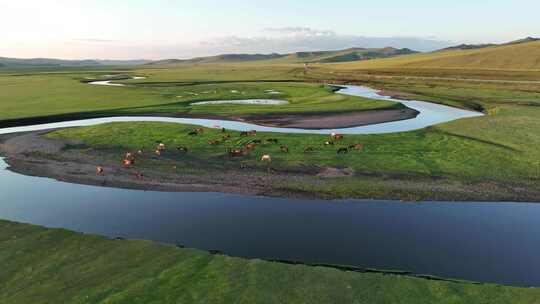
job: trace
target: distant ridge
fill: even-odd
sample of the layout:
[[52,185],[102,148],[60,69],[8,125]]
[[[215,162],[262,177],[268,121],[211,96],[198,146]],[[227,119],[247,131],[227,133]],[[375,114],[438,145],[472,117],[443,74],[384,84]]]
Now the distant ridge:
[[513,70],[540,70],[540,39],[536,38],[528,37],[527,38],[500,44],[478,45],[461,45],[429,53],[416,54],[385,59],[366,61],[360,61],[348,64],[347,68],[367,69],[392,68],[453,69],[459,68],[466,69],[490,69]]
[[503,45],[509,45],[525,43],[531,42],[540,41],[540,38],[530,37],[526,37],[526,38],[513,41],[509,42]]
[[26,59],[14,58],[0,57],[0,67],[73,67],[94,66],[117,65],[138,65],[148,63],[152,61],[146,60],[99,60],[95,59],[83,60],[66,60],[62,59],[42,58],[34,58]]
[[538,41],[540,41],[540,38],[530,37],[526,37],[526,38],[513,41],[501,44],[487,43],[489,44],[462,44],[442,49],[439,51],[458,50],[465,50],[480,49],[490,47],[499,46],[510,45],[526,43]]
[[147,63],[150,65],[165,65],[188,64],[232,63],[237,62],[249,62],[264,61],[270,63],[321,63],[344,62],[366,60],[419,53],[407,48],[399,49],[390,47],[384,48],[352,48],[334,51],[316,51],[298,52],[287,54],[279,54],[275,53],[269,54],[228,54],[205,57],[199,57],[191,59],[168,59]]
[[450,47],[442,49],[439,51],[458,50],[464,50],[479,49],[488,47],[497,46],[497,44],[461,44],[459,45]]

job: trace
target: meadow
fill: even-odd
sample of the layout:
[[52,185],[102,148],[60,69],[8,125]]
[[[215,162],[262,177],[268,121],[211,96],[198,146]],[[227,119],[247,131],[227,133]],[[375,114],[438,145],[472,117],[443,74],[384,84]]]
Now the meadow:
[[59,229],[50,229],[0,220],[0,262],[3,266],[0,272],[0,303],[217,303],[444,303],[540,303],[540,289],[507,287],[491,284],[473,284],[465,282],[426,279],[383,273],[364,273],[319,266],[295,265],[259,260],[251,260],[211,254],[197,250],[139,240],[116,240]]
[[[89,71],[27,72],[19,74],[0,73],[0,84],[3,88],[0,92],[0,125],[7,126],[28,123],[41,119],[60,120],[103,116],[156,114],[174,116],[201,115],[227,116],[269,113],[312,113],[343,112],[401,108],[401,105],[391,102],[358,98],[334,93],[335,88],[319,84],[313,84],[294,81],[293,76],[281,77],[282,69],[271,69],[260,71],[239,72],[229,67],[225,69],[219,68],[213,71],[203,68],[182,70],[154,69],[132,71],[130,75],[141,75],[149,77],[144,80],[121,80],[117,82],[133,85],[125,87],[110,87],[87,84],[92,80],[97,80],[117,77],[122,78],[124,71]],[[190,106],[193,102],[213,100],[248,99],[252,98],[273,99],[283,99],[289,101],[289,105],[279,106],[251,106],[235,107],[214,105],[198,106]],[[201,79],[202,75],[208,75],[206,80]],[[279,94],[269,92],[269,90],[276,90]]]

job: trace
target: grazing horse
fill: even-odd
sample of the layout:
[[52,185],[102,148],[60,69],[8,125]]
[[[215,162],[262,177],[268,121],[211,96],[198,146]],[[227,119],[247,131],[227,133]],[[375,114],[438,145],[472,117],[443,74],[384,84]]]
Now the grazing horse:
[[289,153],[289,148],[286,146],[281,146],[280,149],[281,152],[285,153]]
[[123,165],[125,168],[129,168],[133,163],[132,161],[128,159],[124,159],[123,161]]
[[181,146],[176,148],[178,149],[177,150],[181,153],[186,153],[188,152],[188,148],[187,147],[183,147]]
[[128,152],[126,153],[124,158],[128,160],[134,160],[134,157],[132,153],[130,152]]
[[264,155],[261,157],[261,161],[265,162],[270,163],[272,160],[270,155]]
[[244,146],[247,152],[248,151],[253,151],[255,149],[256,145],[253,143],[249,143]]
[[338,134],[332,133],[332,136],[331,137],[335,140],[343,140],[344,138],[344,136],[340,134]]
[[199,133],[196,132],[196,131],[192,131],[188,133],[188,135],[193,136],[195,136],[199,134]]
[[327,141],[323,143],[325,144],[324,145],[328,146],[331,145],[332,145],[333,147],[334,143],[333,141]]
[[222,136],[222,140],[225,141],[231,138],[231,135],[230,134],[226,134]]
[[356,144],[349,146],[349,149],[352,149],[358,151],[362,151],[364,148],[363,144]]
[[232,157],[240,157],[245,155],[245,153],[243,149],[229,149],[228,152],[229,156]]
[[98,166],[97,165],[96,170],[97,175],[103,175],[104,173],[104,168],[102,166]]
[[208,141],[208,144],[213,145],[219,145],[220,143],[220,141],[216,140],[212,140]]
[[337,150],[337,154],[344,154],[348,153],[348,148],[340,148]]
[[201,134],[204,133],[204,129],[202,128],[197,128],[194,130],[197,134]]
[[249,135],[248,132],[244,131],[243,130],[240,134],[241,137],[245,137]]
[[272,138],[270,138],[266,140],[267,143],[271,143],[276,144],[278,143],[278,139]]
[[260,144],[263,142],[259,139],[255,139],[251,141],[251,143],[256,144]]
[[314,152],[314,148],[312,147],[307,147],[304,149],[304,153],[307,153]]

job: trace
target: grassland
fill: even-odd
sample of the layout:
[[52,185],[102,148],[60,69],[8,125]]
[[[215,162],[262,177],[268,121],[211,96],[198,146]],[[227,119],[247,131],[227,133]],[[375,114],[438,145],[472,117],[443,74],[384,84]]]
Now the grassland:
[[[314,65],[306,75],[301,65],[288,63],[268,65],[257,63],[185,66],[180,67],[156,66],[125,68],[53,68],[14,70],[0,69],[0,118],[6,125],[37,117],[63,115],[60,119],[133,114],[185,115],[245,115],[278,111],[297,112],[326,112],[392,108],[393,104],[372,103],[356,98],[337,97],[320,82],[365,83],[402,96],[485,111],[485,117],[456,121],[418,131],[386,135],[348,136],[336,146],[323,146],[328,137],[318,135],[258,134],[257,138],[279,138],[278,145],[261,144],[248,156],[238,159],[226,158],[226,148],[238,147],[255,138],[243,138],[231,131],[232,140],[211,147],[206,141],[223,136],[218,131],[209,129],[195,138],[187,135],[193,126],[150,123],[113,124],[57,131],[47,136],[56,140],[68,138],[78,141],[53,155],[32,154],[36,161],[56,160],[60,167],[72,160],[78,167],[85,162],[92,164],[86,173],[95,177],[95,165],[101,163],[120,165],[121,156],[127,151],[145,150],[145,155],[137,159],[136,170],[167,172],[173,177],[187,171],[204,178],[216,179],[221,172],[228,179],[248,172],[284,193],[307,193],[324,197],[366,197],[414,200],[429,199],[540,201],[540,106],[540,72],[534,62],[537,44],[524,44],[528,49],[521,51],[523,45],[409,56],[344,65]],[[220,256],[143,241],[112,240],[64,231],[0,221],[0,303],[166,303],[170,302],[299,303],[538,303],[539,290],[425,280],[389,275],[345,272],[330,268],[297,266]],[[291,103],[288,108],[264,107],[189,107],[192,101],[235,98],[234,90],[247,93],[242,98],[276,98],[264,94],[267,89],[279,90]],[[118,81],[139,85],[125,88],[91,86],[82,82],[87,77],[99,78],[107,74],[125,74],[147,76],[145,80]],[[355,143],[362,143],[365,149],[338,156],[335,149]],[[315,176],[327,169],[350,169],[351,175],[333,177]],[[157,141],[163,141],[170,149],[160,157],[151,155]],[[260,159],[262,154],[272,154],[271,175]],[[189,146],[189,154],[175,153],[175,146]],[[279,153],[279,145],[289,146],[289,153]],[[314,153],[303,153],[306,146],[316,147]]]
[[[232,138],[223,142],[221,131],[207,128],[203,134],[196,136],[187,135],[195,126],[160,123],[116,123],[87,127],[61,130],[51,133],[47,137],[74,140],[83,144],[74,146],[71,152],[78,152],[89,155],[97,153],[114,163],[124,152],[142,150],[147,153],[139,158],[136,168],[140,170],[161,168],[165,171],[174,166],[180,171],[197,169],[206,173],[214,171],[221,172],[241,167],[248,168],[253,172],[265,172],[267,168],[259,159],[266,154],[273,156],[271,168],[277,172],[299,172],[315,174],[323,172],[327,168],[346,168],[355,173],[345,178],[304,180],[296,183],[277,181],[274,187],[294,192],[308,191],[315,196],[333,198],[341,197],[415,199],[537,200],[539,191],[535,181],[540,179],[539,155],[536,148],[540,141],[536,133],[528,132],[513,136],[505,125],[510,121],[517,127],[534,130],[540,126],[534,117],[540,113],[529,111],[528,116],[518,115],[519,111],[501,110],[497,115],[460,121],[417,131],[382,135],[351,135],[331,146],[325,146],[324,142],[332,139],[324,135],[286,134],[259,133],[256,137],[240,137],[238,132],[228,132]],[[415,180],[419,183],[460,184],[479,188],[489,184],[491,189],[483,188],[468,196],[456,190],[454,194],[448,189],[425,191],[398,185],[405,180]],[[227,150],[241,147],[256,139],[263,140],[252,153],[239,159],[228,158]],[[156,141],[160,141],[172,149],[179,146],[187,147],[190,152],[186,154],[172,152],[157,159],[152,152],[155,148]],[[359,143],[365,147],[362,151],[352,151],[345,155],[337,155],[335,150]],[[265,143],[266,138],[278,138],[279,144]],[[219,145],[208,145],[209,140],[221,140]],[[280,146],[289,147],[289,153],[280,152]],[[309,153],[303,151],[309,146],[315,150]],[[498,139],[491,138],[491,134],[500,134]]]
[[[281,77],[282,69],[262,71],[236,72],[230,68],[214,68],[213,72],[205,68],[200,69],[162,70],[147,70],[135,72],[150,77],[146,80],[125,80],[120,82],[133,84],[137,81],[141,86],[116,87],[94,86],[85,83],[93,79],[101,79],[103,75],[117,71],[99,73],[86,71],[75,73],[71,72],[22,74],[0,74],[0,84],[2,88],[0,95],[0,122],[5,126],[20,124],[24,118],[31,123],[33,118],[57,116],[57,120],[117,115],[152,114],[175,116],[203,115],[228,116],[268,113],[344,112],[400,108],[400,105],[391,102],[371,100],[336,94],[332,88],[323,85],[293,82],[293,76]],[[191,106],[192,102],[212,100],[235,99],[252,99],[250,98],[283,99],[288,100],[290,104],[283,106],[221,106],[217,105]],[[204,75],[212,75],[211,81],[201,79]],[[267,89],[279,91],[279,95],[268,93]],[[237,81],[234,75],[241,75]],[[177,77],[185,74],[190,77]]]
[[[300,65],[222,64],[173,67],[152,66],[130,70],[128,74],[146,76],[144,80],[117,80],[126,84],[138,84],[133,87],[109,87],[91,86],[80,81],[99,79],[108,74],[125,75],[126,71],[66,70],[16,74],[5,73],[0,78],[6,85],[1,105],[3,118],[11,118],[10,123],[36,115],[55,115],[60,113],[85,117],[116,115],[167,115],[184,116],[195,115],[238,116],[255,114],[312,112],[319,113],[358,111],[370,109],[391,109],[397,105],[337,95],[327,87],[314,82],[342,82],[370,84],[392,94],[482,111],[488,114],[484,117],[457,121],[414,132],[369,136],[348,136],[342,146],[361,142],[365,147],[363,152],[337,156],[336,147],[325,147],[321,144],[328,139],[323,136],[279,135],[280,144],[290,147],[290,154],[280,154],[277,146],[260,146],[254,153],[239,161],[222,160],[227,148],[238,147],[243,143],[237,140],[216,146],[209,146],[207,141],[218,135],[211,132],[196,138],[187,137],[188,126],[131,124],[127,126],[111,125],[63,131],[54,135],[83,141],[91,149],[112,152],[106,157],[116,161],[119,154],[129,149],[151,149],[157,139],[162,140],[168,145],[188,145],[193,155],[162,163],[164,168],[172,164],[184,169],[196,167],[211,170],[237,169],[240,163],[260,172],[265,167],[258,161],[262,153],[271,154],[275,160],[272,165],[277,172],[317,173],[326,168],[350,168],[354,172],[353,177],[283,183],[275,186],[288,191],[302,191],[325,197],[365,197],[415,199],[458,199],[537,200],[540,166],[538,149],[540,84],[533,82],[494,82],[431,78],[375,78],[353,70],[332,70],[332,64],[315,67],[306,74]],[[286,98],[292,102],[286,106],[188,106],[191,102],[212,99],[235,99],[240,98]],[[456,192],[456,182],[459,188],[481,188],[477,196]],[[302,150],[309,146],[315,147],[317,152],[306,155]],[[424,187],[411,189],[410,181],[417,181]],[[266,94],[267,89],[279,91],[282,95]],[[155,162],[143,162],[138,165],[156,166]],[[442,183],[443,189],[432,189]],[[505,70],[507,77],[514,72]],[[42,94],[35,88],[44,88]],[[260,136],[275,137],[268,134]]]
[[528,303],[540,303],[540,290],[493,285],[438,281],[379,273],[363,273],[344,271],[326,267],[314,267],[235,258],[146,241],[128,240],[114,240],[57,229],[48,229],[31,225],[0,221],[0,303],[229,303],[441,303]]

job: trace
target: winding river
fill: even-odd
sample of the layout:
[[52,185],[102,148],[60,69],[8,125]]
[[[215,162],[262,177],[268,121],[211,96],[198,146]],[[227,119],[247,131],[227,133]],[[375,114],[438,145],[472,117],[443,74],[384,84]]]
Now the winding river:
[[215,193],[182,193],[150,192],[70,184],[50,179],[20,175],[4,169],[6,165],[0,158],[0,218],[4,219],[115,237],[152,240],[208,250],[218,250],[233,256],[291,260],[317,263],[342,264],[381,269],[402,270],[451,278],[525,286],[540,286],[540,204],[516,203],[459,203],[441,202],[407,203],[402,202],[349,200],[329,201],[296,200]]
[[[354,96],[398,102],[420,113],[417,117],[405,120],[347,128],[337,129],[321,129],[317,130],[293,128],[268,127],[249,123],[227,120],[184,118],[133,116],[100,118],[70,121],[37,125],[29,126],[0,129],[0,134],[30,131],[46,130],[54,128],[96,125],[111,122],[118,122],[141,121],[164,122],[190,124],[208,127],[220,126],[228,129],[240,131],[255,130],[262,132],[296,133],[317,134],[329,134],[334,132],[338,132],[344,134],[377,134],[401,132],[416,130],[437,124],[448,122],[459,119],[477,117],[482,116],[482,113],[460,109],[443,105],[420,101],[410,100],[401,100],[386,96],[379,95],[377,90],[366,87],[358,86],[345,86],[339,93]],[[96,85],[125,86],[122,84],[118,84],[107,81],[100,81],[89,83]]]
[[[526,203],[462,203],[440,202],[408,203],[389,201],[344,200],[335,201],[297,200],[215,193],[169,193],[107,188],[65,183],[46,178],[26,176],[8,171],[6,163],[0,159],[0,218],[109,236],[152,240],[183,245],[194,248],[218,250],[234,256],[303,261],[313,263],[339,264],[382,269],[395,269],[450,278],[524,286],[540,286],[540,204]],[[407,131],[457,119],[482,115],[477,113],[419,101],[399,101],[421,113],[416,119],[338,130],[311,130],[271,128],[236,122],[211,120],[149,117],[120,117],[95,119],[4,129],[0,133],[8,133],[62,127],[89,125],[115,121],[161,121],[196,124],[210,127],[218,124],[227,128],[240,130],[255,129],[262,131],[303,133],[326,133],[334,131],[350,134],[368,134]],[[379,96],[375,90],[362,87],[348,86],[340,93],[373,98],[393,99]]]

